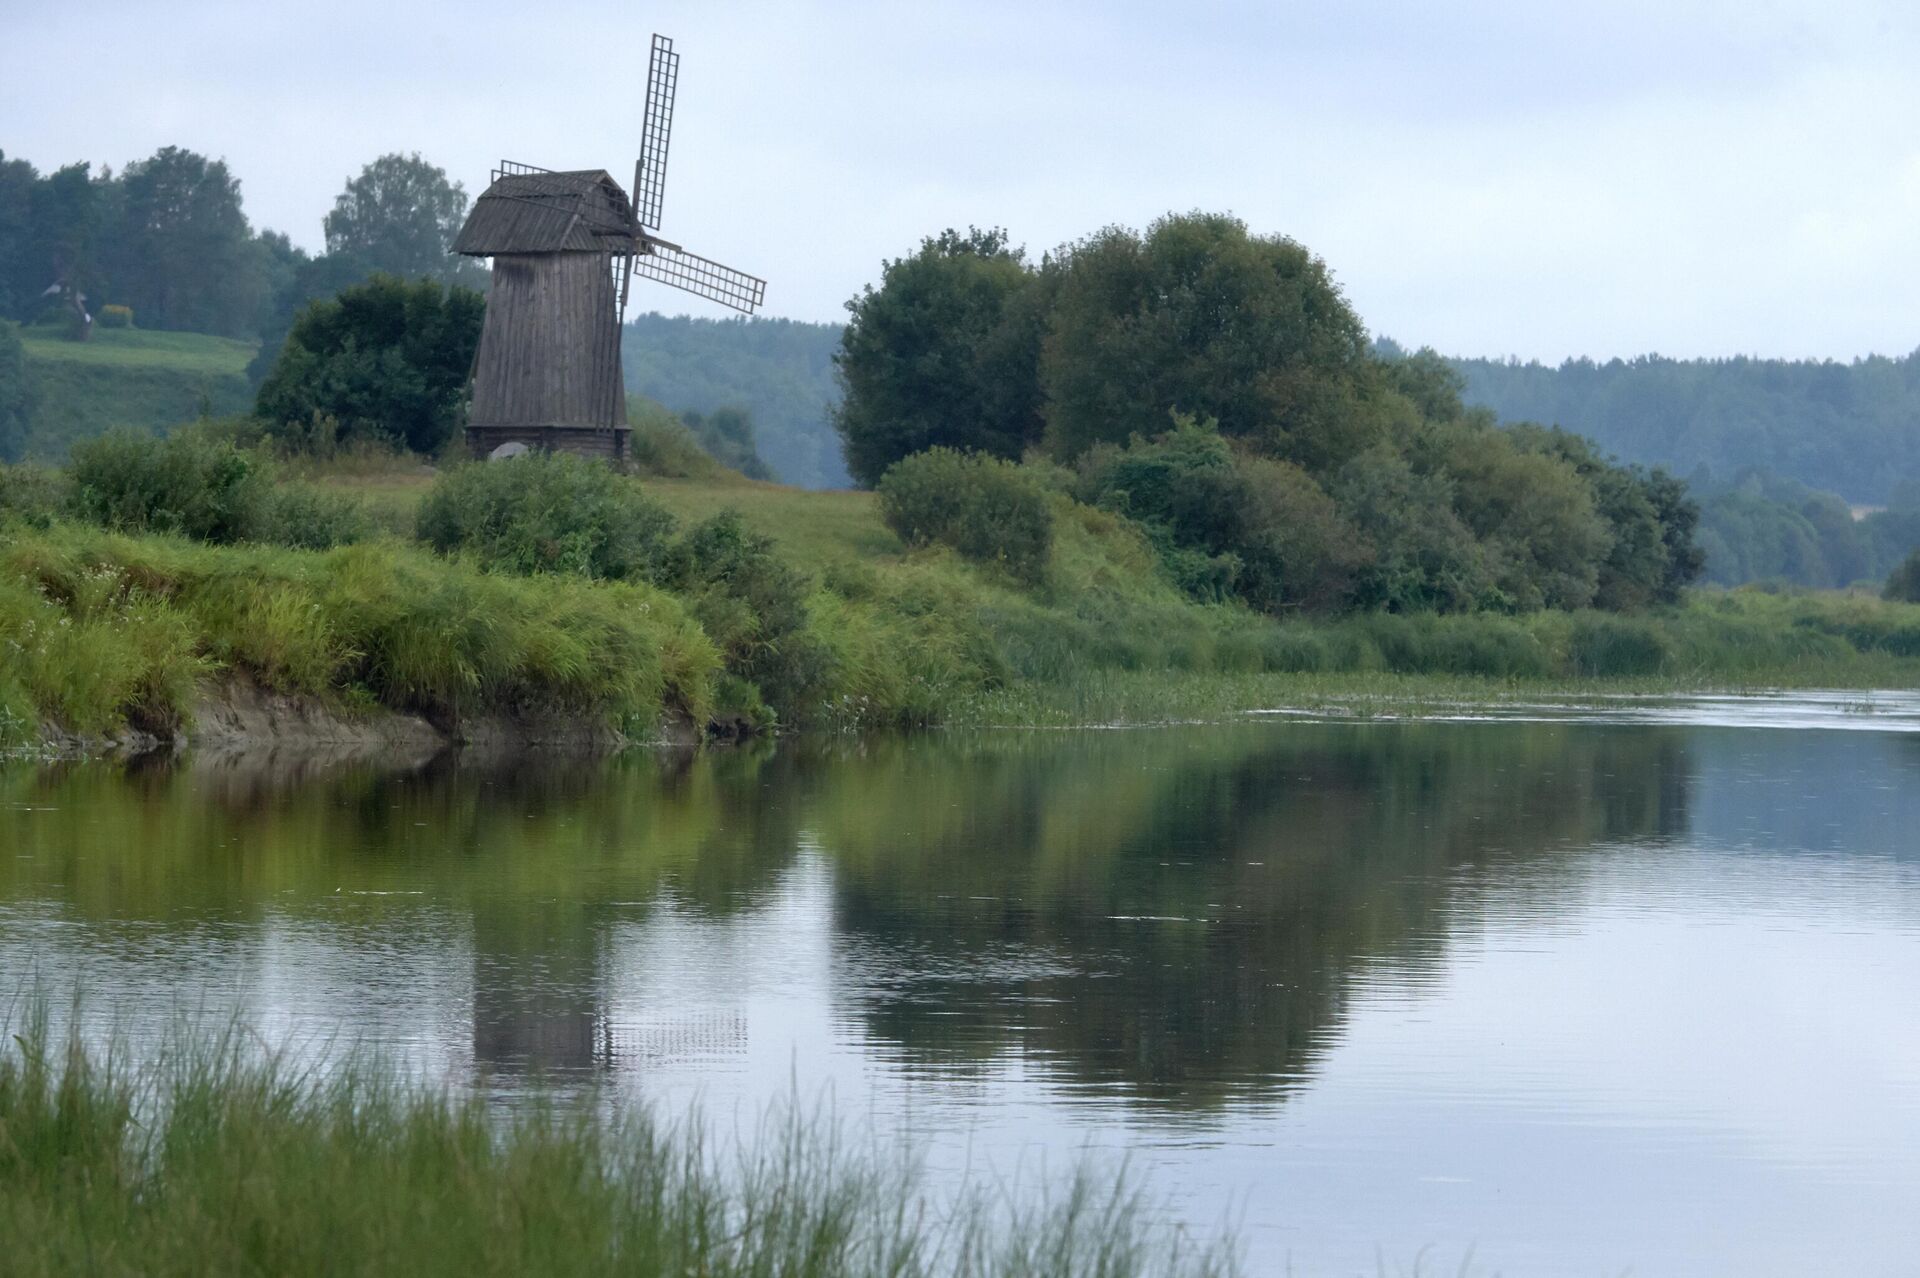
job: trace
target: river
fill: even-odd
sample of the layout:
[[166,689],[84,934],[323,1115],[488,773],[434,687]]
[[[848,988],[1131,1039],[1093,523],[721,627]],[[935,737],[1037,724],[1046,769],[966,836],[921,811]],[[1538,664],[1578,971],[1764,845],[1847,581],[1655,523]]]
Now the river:
[[917,1149],[932,1176],[1031,1182],[1084,1160],[1120,1164],[1170,1216],[1204,1234],[1234,1226],[1253,1272],[1584,1274],[1914,1273],[1920,1266],[1920,697],[1882,693],[1518,707],[1410,722],[1257,717],[1226,725],[791,741],[691,755],[341,763],[271,756],[0,767],[0,971],[15,990],[81,991],[81,1012],[148,1050],[181,1018],[234,1020],[296,1052],[375,1043],[398,1065],[512,1101],[532,1079],[609,1091],[736,1129],[795,1092],[861,1131]]

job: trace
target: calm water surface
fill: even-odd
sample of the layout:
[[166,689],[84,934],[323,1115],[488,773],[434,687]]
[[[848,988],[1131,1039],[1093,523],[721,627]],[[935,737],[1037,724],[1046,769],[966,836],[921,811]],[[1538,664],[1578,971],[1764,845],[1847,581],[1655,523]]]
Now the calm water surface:
[[165,764],[0,767],[0,974],[86,992],[86,1009],[149,1045],[181,1010],[241,1016],[271,1041],[377,1040],[409,1065],[509,1096],[531,1075],[588,1081],[742,1126],[797,1087],[862,1128],[916,1143],[935,1175],[1020,1176],[1115,1157],[1203,1233],[1237,1219],[1253,1273],[1453,1272],[1595,1274],[1920,1273],[1920,696],[1849,696],[1520,708],[1446,722],[1357,724],[1268,718],[1225,727],[939,736],[621,760],[325,766],[260,757]]

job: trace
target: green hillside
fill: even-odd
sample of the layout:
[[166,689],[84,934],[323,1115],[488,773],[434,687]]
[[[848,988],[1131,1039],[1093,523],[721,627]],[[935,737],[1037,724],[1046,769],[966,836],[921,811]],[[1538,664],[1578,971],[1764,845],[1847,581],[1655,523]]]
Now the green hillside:
[[243,341],[191,333],[101,329],[87,342],[72,342],[50,331],[28,328],[20,331],[35,399],[26,440],[26,455],[35,460],[60,462],[74,442],[123,426],[159,431],[200,416],[242,413],[251,407],[252,391],[244,372],[254,347]]

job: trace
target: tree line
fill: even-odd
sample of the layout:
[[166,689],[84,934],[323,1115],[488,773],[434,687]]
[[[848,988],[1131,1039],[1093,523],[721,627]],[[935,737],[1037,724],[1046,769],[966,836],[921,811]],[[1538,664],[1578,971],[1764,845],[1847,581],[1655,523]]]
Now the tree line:
[[263,340],[267,348],[255,374],[259,381],[300,305],[381,273],[475,284],[484,280],[477,266],[446,252],[466,213],[468,196],[443,170],[415,155],[382,155],[349,180],[324,219],[325,251],[315,256],[293,244],[285,233],[252,227],[244,209],[240,182],[223,161],[170,145],[119,170],[78,161],[43,174],[26,160],[0,152],[0,319],[53,325],[79,337],[107,317],[142,327]]
[[1468,402],[1488,407],[1502,420],[1552,421],[1580,433],[1627,460],[1667,466],[1703,490],[1733,484],[1753,468],[1862,504],[1885,504],[1901,483],[1920,481],[1920,349],[1903,357],[1872,356],[1847,363],[1750,358],[1678,360],[1651,355],[1629,360],[1573,359],[1556,366],[1484,359],[1454,359]]
[[[1020,464],[1033,481],[1137,522],[1173,577],[1198,597],[1236,597],[1264,611],[1457,611],[1595,607],[1624,610],[1674,600],[1701,569],[1696,507],[1670,474],[1613,463],[1586,439],[1552,427],[1498,428],[1492,413],[1463,404],[1461,377],[1434,352],[1380,354],[1323,261],[1288,237],[1255,234],[1234,217],[1200,212],[1164,217],[1142,232],[1112,226],[1032,261],[999,230],[946,231],[883,267],[881,281],[848,301],[850,320],[835,358],[844,393],[834,416],[854,478],[881,487],[897,528],[964,528],[977,543],[987,530],[1027,526],[1003,515],[1017,486],[997,468],[922,461],[888,481],[907,458],[975,454]],[[979,488],[978,513],[954,494]]]

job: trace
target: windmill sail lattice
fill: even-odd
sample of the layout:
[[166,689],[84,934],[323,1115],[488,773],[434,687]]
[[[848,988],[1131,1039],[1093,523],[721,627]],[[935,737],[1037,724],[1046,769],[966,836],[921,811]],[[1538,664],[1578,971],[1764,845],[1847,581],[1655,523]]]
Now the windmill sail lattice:
[[626,454],[625,398],[620,356],[620,327],[633,277],[650,278],[751,315],[764,300],[765,281],[658,238],[679,60],[670,40],[654,36],[641,141],[631,198],[604,169],[560,171],[502,160],[453,245],[453,252],[492,259],[492,287],[476,360],[467,436],[470,452],[483,457],[515,444],[623,458]]
[[633,199],[640,225],[648,229],[658,229],[661,224],[662,203],[679,63],[670,40],[656,34],[653,38],[640,154],[636,164],[633,188]]

